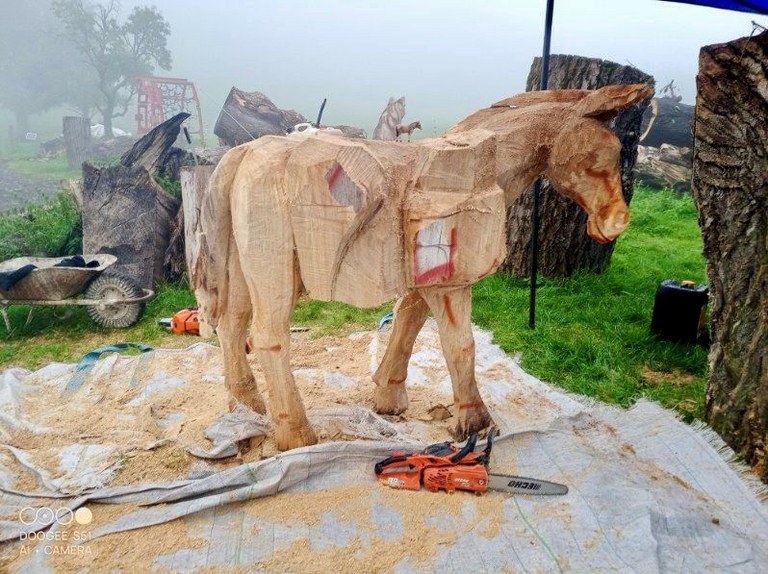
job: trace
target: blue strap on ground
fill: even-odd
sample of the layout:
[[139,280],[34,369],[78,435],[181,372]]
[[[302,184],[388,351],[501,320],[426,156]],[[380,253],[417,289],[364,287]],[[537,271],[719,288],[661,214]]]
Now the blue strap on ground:
[[386,314],[380,319],[378,326],[379,330],[383,329],[385,325],[392,322],[393,320],[393,312],[390,312]]
[[110,346],[102,347],[94,350],[86,354],[77,366],[73,375],[63,391],[65,393],[73,393],[80,389],[84,382],[87,374],[93,367],[96,361],[100,358],[102,354],[112,352],[119,352],[130,349],[139,349],[143,354],[154,349],[150,346],[138,343],[121,343]]

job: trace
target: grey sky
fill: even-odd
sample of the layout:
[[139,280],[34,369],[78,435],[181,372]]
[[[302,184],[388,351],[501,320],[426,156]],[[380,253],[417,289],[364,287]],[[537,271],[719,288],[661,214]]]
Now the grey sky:
[[[427,136],[491,102],[524,90],[525,81],[532,59],[541,53],[545,0],[288,0],[282,1],[230,0],[123,0],[126,13],[134,4],[154,4],[162,11],[172,28],[170,47],[175,61],[171,75],[192,79],[199,87],[206,125],[211,129],[230,86],[266,93],[279,107],[292,108],[313,119],[324,96],[329,98],[323,122],[359,125],[371,132],[389,96],[406,96],[407,120],[420,119]],[[556,0],[551,53],[578,54],[632,64],[655,77],[660,86],[674,78],[686,102],[693,104],[699,47],[750,35],[752,19],[766,24],[764,17],[653,0]]]

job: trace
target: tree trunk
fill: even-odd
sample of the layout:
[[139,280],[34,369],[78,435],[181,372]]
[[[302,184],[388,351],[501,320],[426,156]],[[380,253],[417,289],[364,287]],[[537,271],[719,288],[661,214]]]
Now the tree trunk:
[[91,142],[90,119],[79,116],[67,116],[63,118],[63,134],[68,165],[70,168],[79,169],[86,160],[90,159],[91,151]]
[[106,105],[103,112],[103,120],[104,130],[103,139],[110,139],[114,137],[113,130],[113,117],[115,104],[114,103],[114,99],[110,99]]
[[705,47],[700,52],[696,114],[693,175],[693,194],[699,213],[712,300],[712,345],[710,353],[711,372],[707,391],[706,410],[707,421],[760,475],[763,480],[768,480],[768,459],[766,452],[768,437],[768,185],[765,180],[768,168],[768,101],[765,96],[765,87],[768,82],[768,31],[757,36]]
[[15,134],[15,139],[20,140],[24,140],[26,133],[30,131],[29,122],[29,114],[25,111],[16,111],[15,114],[16,121]]
[[[548,181],[543,178],[541,198],[541,225],[539,235],[539,272],[546,277],[567,277],[578,271],[602,272],[609,264],[616,241],[602,246],[586,235],[587,214],[572,201],[555,192]],[[654,78],[635,68],[597,59],[565,55],[554,55],[550,61],[549,89],[594,89],[613,84],[650,83]],[[530,274],[530,251],[533,193],[525,193],[510,206],[507,220],[508,254],[501,271],[524,277]],[[623,111],[616,119],[613,130],[621,141],[621,167],[623,194],[628,205],[631,201],[634,183],[633,174],[641,119],[647,101]],[[541,58],[536,57],[528,77],[527,90],[535,89],[540,83]]]

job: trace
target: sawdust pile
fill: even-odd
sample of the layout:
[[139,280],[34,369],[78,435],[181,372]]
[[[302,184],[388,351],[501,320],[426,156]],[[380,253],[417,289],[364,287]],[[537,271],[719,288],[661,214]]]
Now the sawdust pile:
[[[224,387],[220,354],[217,348],[202,343],[188,349],[129,357],[114,355],[100,361],[86,379],[81,390],[72,395],[61,395],[61,380],[40,381],[39,392],[25,395],[23,409],[35,426],[13,430],[8,444],[23,451],[35,467],[50,469],[52,480],[65,478],[59,468],[59,450],[69,444],[106,448],[99,474],[88,487],[113,486],[180,480],[205,469],[217,471],[244,462],[251,462],[273,456],[277,451],[271,436],[242,457],[213,461],[199,461],[185,451],[192,446],[208,450],[212,446],[204,436],[205,429],[228,409],[228,397]],[[385,351],[387,335],[363,331],[346,338],[297,336],[293,346],[293,365],[296,381],[310,416],[327,408],[353,406],[372,409],[374,385],[370,373]],[[442,385],[409,385],[410,408],[404,415],[387,418],[427,441],[447,440],[452,425],[450,384],[442,357],[437,357],[436,365],[425,367],[424,373],[430,380],[445,381]],[[351,440],[357,438],[331,417],[314,420],[320,441]],[[17,471],[16,489],[22,492],[38,491],[39,478],[15,460],[9,460]],[[255,358],[249,357],[258,386],[269,406],[263,375]],[[118,426],[115,421],[132,421]]]
[[[426,567],[442,548],[457,541],[456,533],[445,525],[458,518],[462,520],[467,532],[490,539],[498,536],[504,517],[504,496],[495,492],[478,497],[467,494],[453,495],[392,490],[381,486],[355,485],[307,493],[284,493],[277,496],[255,499],[238,505],[237,512],[256,518],[255,528],[268,528],[277,523],[311,527],[319,525],[326,515],[332,515],[342,529],[348,526],[355,532],[343,549],[335,545],[320,549],[309,536],[299,538],[274,553],[270,559],[252,563],[202,567],[195,572],[248,572],[256,570],[305,573],[391,571],[405,559],[414,567]],[[86,547],[88,566],[95,571],[114,571],[123,570],[160,572],[178,570],[161,559],[183,550],[205,549],[210,542],[194,533],[195,517],[190,517],[151,527],[88,540],[81,546]],[[61,538],[71,541],[83,536],[137,508],[129,505],[90,505],[94,521],[86,528],[80,525],[61,529]],[[57,572],[82,572],[84,556],[65,549],[69,543],[62,542],[52,545],[49,541],[46,548],[59,548],[55,563]],[[374,516],[375,508],[397,508],[398,516],[383,523]]]

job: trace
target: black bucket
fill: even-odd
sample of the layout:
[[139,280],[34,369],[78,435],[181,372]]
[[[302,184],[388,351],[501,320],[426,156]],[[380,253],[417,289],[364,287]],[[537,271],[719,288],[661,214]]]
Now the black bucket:
[[692,344],[697,343],[707,344],[709,339],[705,321],[705,312],[708,301],[708,288],[705,284],[697,286],[691,281],[680,282],[673,280],[665,280],[659,286],[656,293],[651,326],[651,331],[661,339],[675,342],[688,343]]

